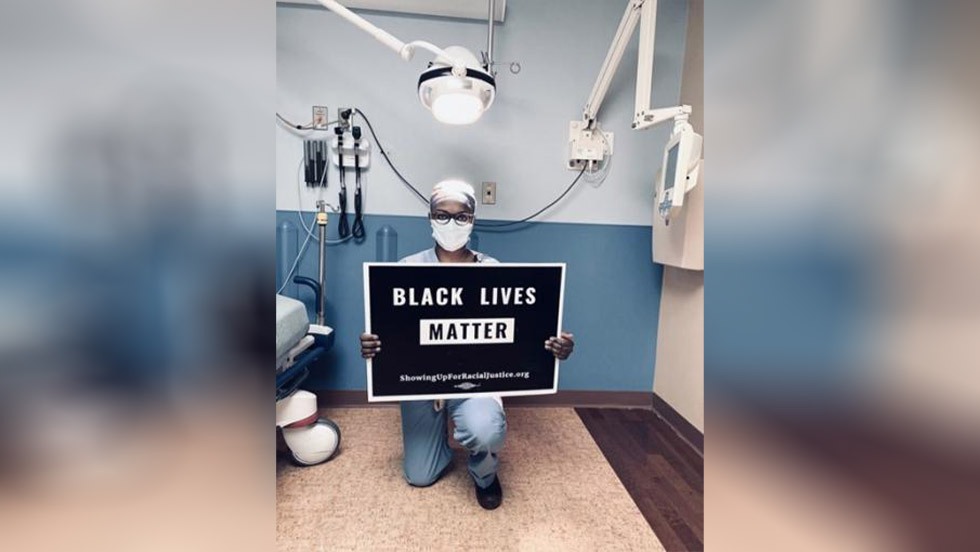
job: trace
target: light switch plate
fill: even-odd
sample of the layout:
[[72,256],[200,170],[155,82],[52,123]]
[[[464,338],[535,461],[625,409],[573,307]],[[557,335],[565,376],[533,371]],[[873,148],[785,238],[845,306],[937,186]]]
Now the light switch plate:
[[326,130],[328,121],[327,116],[327,107],[323,106],[313,106],[312,113],[313,111],[312,128],[318,130]]
[[481,203],[485,205],[491,205],[496,203],[496,182],[483,182],[482,186]]

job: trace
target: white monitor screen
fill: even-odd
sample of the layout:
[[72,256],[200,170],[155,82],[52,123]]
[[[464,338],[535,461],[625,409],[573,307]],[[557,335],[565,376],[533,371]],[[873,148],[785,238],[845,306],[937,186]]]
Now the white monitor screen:
[[675,145],[668,150],[666,165],[664,171],[664,190],[670,190],[674,187],[676,175],[677,161],[680,145],[680,140]]

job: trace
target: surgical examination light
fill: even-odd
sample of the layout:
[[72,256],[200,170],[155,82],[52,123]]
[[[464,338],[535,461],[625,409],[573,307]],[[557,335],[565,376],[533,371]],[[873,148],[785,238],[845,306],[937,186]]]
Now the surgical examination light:
[[456,125],[470,124],[478,120],[495,100],[496,84],[491,70],[492,62],[492,32],[494,21],[494,1],[490,2],[489,24],[490,28],[489,49],[485,64],[481,65],[476,56],[464,47],[452,46],[443,49],[425,41],[414,41],[405,43],[359,16],[335,0],[318,0],[320,4],[370,35],[399,54],[406,61],[411,61],[417,49],[427,50],[436,56],[433,62],[422,72],[418,81],[418,93],[421,103],[442,123]]

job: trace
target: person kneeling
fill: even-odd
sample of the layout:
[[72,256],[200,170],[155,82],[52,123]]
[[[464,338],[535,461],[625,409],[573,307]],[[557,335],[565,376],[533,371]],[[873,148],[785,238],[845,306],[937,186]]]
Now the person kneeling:
[[[420,487],[432,486],[449,468],[452,457],[447,435],[447,419],[451,415],[455,427],[453,438],[469,451],[468,470],[474,481],[477,500],[481,507],[491,510],[501,505],[503,496],[500,480],[497,474],[499,452],[503,445],[507,429],[506,418],[500,396],[484,396],[472,398],[431,401],[408,401],[400,403],[404,452],[404,475],[409,484]],[[436,246],[405,258],[400,262],[423,263],[497,263],[496,259],[466,248],[475,218],[475,193],[472,187],[460,181],[444,181],[434,186],[430,199],[430,221]],[[546,339],[544,347],[560,360],[566,360],[574,348],[573,334],[562,332],[560,336]],[[381,341],[378,335],[365,333],[360,336],[362,357],[372,358],[381,352]]]

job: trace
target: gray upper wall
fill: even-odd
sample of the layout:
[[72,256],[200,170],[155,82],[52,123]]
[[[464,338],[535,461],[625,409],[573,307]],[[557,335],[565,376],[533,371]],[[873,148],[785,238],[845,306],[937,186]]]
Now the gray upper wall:
[[[440,125],[420,104],[415,93],[418,74],[432,57],[421,50],[409,64],[363,32],[322,8],[277,5],[277,110],[296,121],[308,122],[312,105],[327,105],[334,114],[338,106],[357,106],[369,116],[393,160],[406,177],[426,193],[437,180],[458,176],[476,185],[485,180],[498,182],[498,204],[479,208],[481,218],[521,218],[553,200],[576,176],[565,167],[568,122],[578,118],[627,4],[626,0],[608,1],[582,0],[509,0],[506,22],[496,28],[495,57],[500,62],[519,61],[523,69],[517,76],[500,67],[496,102],[480,121],[466,128]],[[615,132],[615,154],[608,179],[596,189],[583,181],[566,199],[540,219],[546,221],[650,226],[653,209],[653,181],[670,125],[639,132],[630,129],[634,99],[637,40],[634,35],[599,116],[604,129]],[[687,12],[685,0],[659,0],[652,100],[653,107],[676,105],[679,101]],[[462,45],[477,53],[486,46],[486,23],[370,12],[365,17],[402,40],[427,40],[441,46]],[[365,176],[366,211],[371,214],[422,215],[424,208],[378,156]],[[302,153],[301,140],[282,128],[277,128],[277,210],[292,210],[298,207],[297,169]],[[332,171],[326,198],[336,200],[337,173]],[[302,208],[312,210],[316,193],[302,191]]]

